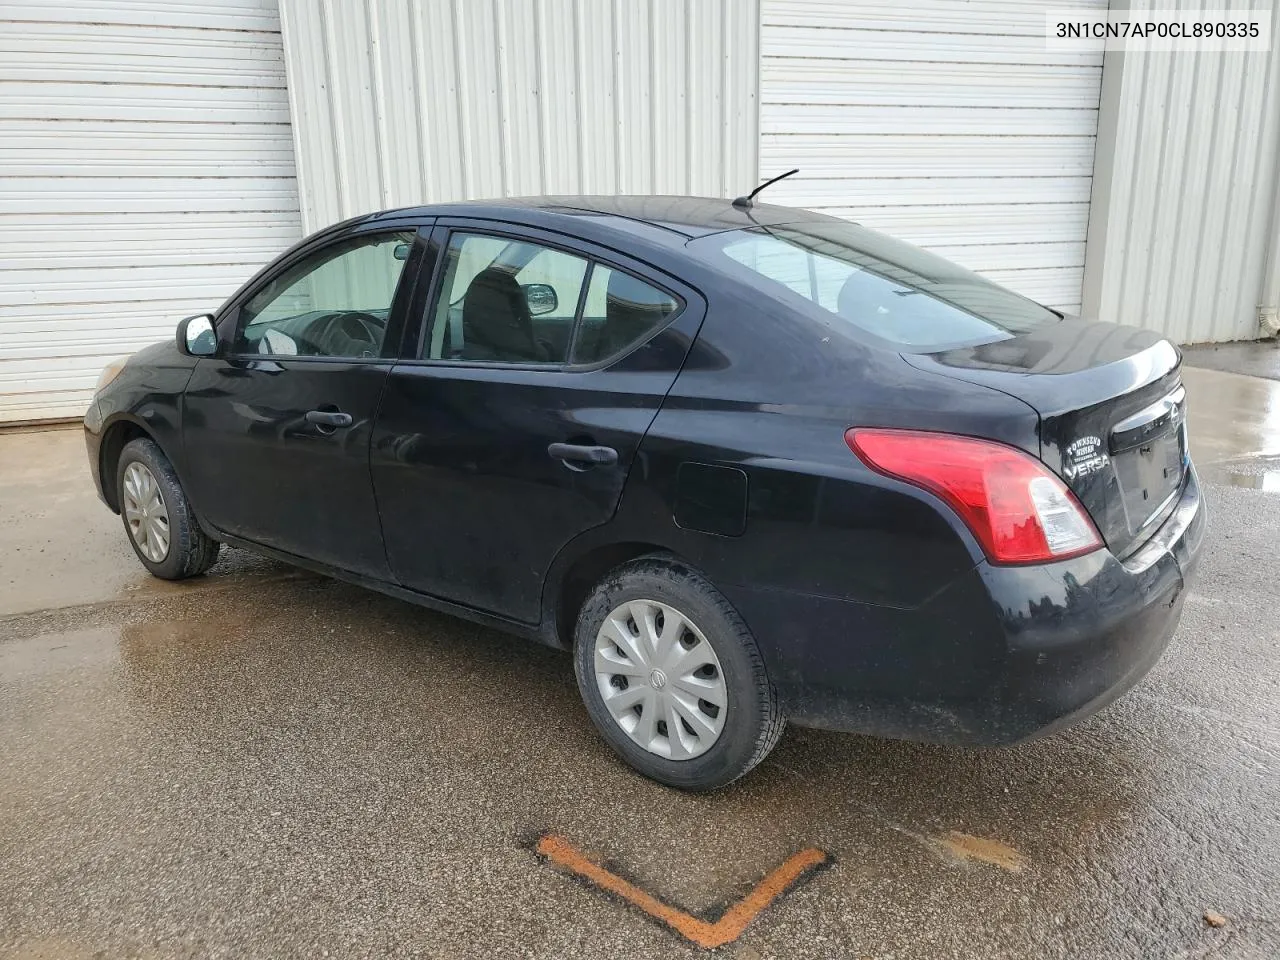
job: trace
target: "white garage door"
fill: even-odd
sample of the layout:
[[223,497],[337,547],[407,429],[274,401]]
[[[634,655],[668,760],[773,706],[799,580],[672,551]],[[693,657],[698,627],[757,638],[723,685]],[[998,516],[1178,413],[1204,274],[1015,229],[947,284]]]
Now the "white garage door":
[[300,226],[281,39],[274,0],[34,0],[0,5],[0,423],[81,416],[105,362],[171,335],[178,318],[214,308],[256,269],[299,237]]
[[[1064,6],[1054,0],[920,0],[895,6],[863,0],[765,0],[762,12],[761,177],[800,167],[800,175],[767,191],[767,198],[847,217],[927,247],[1037,300],[1062,308],[1079,309],[1101,77],[1101,56],[1045,51],[1044,12]],[[1075,0],[1067,6],[1106,9],[1106,0]]]

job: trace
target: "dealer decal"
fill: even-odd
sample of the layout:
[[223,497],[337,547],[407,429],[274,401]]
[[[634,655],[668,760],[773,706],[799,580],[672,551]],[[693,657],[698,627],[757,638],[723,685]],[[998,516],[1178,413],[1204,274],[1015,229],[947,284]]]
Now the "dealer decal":
[[1101,438],[1095,436],[1085,436],[1074,441],[1065,449],[1063,471],[1068,480],[1084,477],[1103,469],[1109,463],[1109,457],[1103,450]]

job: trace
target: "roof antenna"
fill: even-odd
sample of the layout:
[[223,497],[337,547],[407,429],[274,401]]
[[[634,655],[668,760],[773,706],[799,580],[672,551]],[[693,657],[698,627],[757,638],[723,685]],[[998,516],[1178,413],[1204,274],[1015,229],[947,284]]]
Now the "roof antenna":
[[799,168],[796,168],[773,178],[761,184],[753,190],[750,194],[736,198],[732,202],[732,206],[739,209],[747,210],[754,206],[753,200],[761,191],[775,183],[799,172]]

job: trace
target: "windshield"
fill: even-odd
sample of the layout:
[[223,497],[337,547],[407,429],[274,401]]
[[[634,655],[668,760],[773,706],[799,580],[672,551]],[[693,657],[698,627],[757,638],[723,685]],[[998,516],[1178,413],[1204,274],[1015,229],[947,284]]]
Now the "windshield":
[[828,321],[835,317],[897,349],[913,352],[931,352],[1005,339],[1060,320],[1062,316],[935,255],[853,223],[838,221],[814,221],[730,231],[693,240],[690,246],[717,261],[722,268],[756,288],[794,304],[800,310]]

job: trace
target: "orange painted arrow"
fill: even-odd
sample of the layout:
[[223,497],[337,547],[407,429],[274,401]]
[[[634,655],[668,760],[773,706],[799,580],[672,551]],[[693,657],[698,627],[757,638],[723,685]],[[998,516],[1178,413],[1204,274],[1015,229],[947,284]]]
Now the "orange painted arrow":
[[807,848],[795,854],[761,880],[745,897],[733,905],[714,923],[709,923],[669,905],[589,859],[563,837],[551,834],[540,838],[535,851],[551,862],[589,881],[601,889],[620,897],[671,928],[682,936],[705,949],[713,949],[736,940],[757,915],[804,875],[827,861],[827,854],[815,848]]

